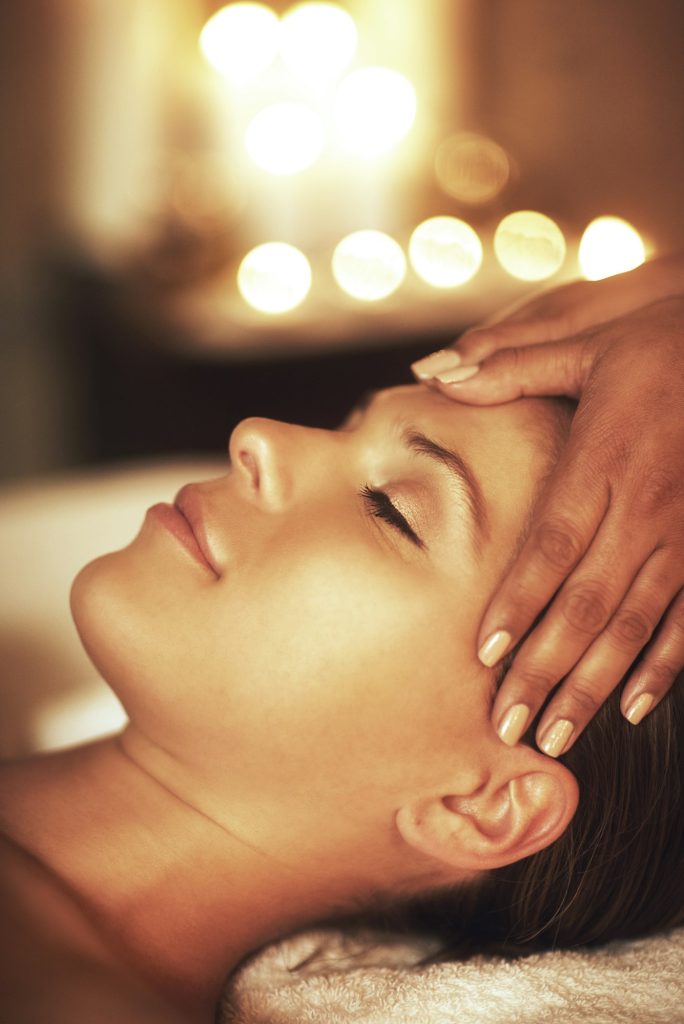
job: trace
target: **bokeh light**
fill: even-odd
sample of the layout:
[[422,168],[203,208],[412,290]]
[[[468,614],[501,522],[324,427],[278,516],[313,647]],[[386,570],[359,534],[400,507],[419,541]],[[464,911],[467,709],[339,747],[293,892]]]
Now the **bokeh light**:
[[409,242],[409,258],[416,273],[429,284],[438,288],[451,288],[461,285],[473,277],[481,266],[483,254],[482,245],[477,234],[471,226],[459,219],[449,216],[437,216],[422,222],[414,231]]
[[598,280],[634,269],[642,264],[646,258],[644,244],[636,229],[624,219],[613,216],[603,216],[597,218],[588,225],[581,238],[578,255],[580,265],[583,275],[590,280]]
[[254,2],[236,2],[223,7],[208,20],[201,32],[199,41],[201,50],[208,62],[222,75],[236,84],[242,84],[256,77],[272,63],[278,51],[280,32],[279,20],[276,14],[265,5]]
[[479,205],[489,202],[500,195],[509,180],[511,169],[509,157],[501,146],[487,137],[470,132],[452,134],[440,144],[435,155],[435,173],[440,187],[449,195],[466,204]]
[[302,252],[289,244],[281,242],[269,242],[257,246],[246,255],[239,266],[237,280],[239,291],[248,304],[259,311],[270,314],[279,314],[294,309],[302,302],[310,290],[312,277],[310,264]]
[[381,300],[392,294],[402,284],[406,271],[406,260],[401,246],[387,234],[376,230],[361,230],[346,236],[337,246],[333,254],[332,265],[333,274],[340,288],[352,297],[369,302]]
[[356,26],[351,15],[337,4],[321,2],[300,3],[286,13],[282,20],[280,50],[282,58],[292,73],[312,83],[323,84],[333,80],[349,66],[356,52],[358,37]]
[[539,212],[526,210],[514,212],[504,217],[497,227],[494,238],[494,250],[499,263],[513,277],[528,281],[537,281],[549,278],[559,270],[565,260],[566,246],[564,236],[559,226],[549,217]]
[[338,89],[335,104],[335,122],[340,142],[345,149],[361,157],[372,158],[388,151],[398,144],[409,133],[416,115],[417,102],[414,88],[410,81],[400,72],[385,67],[367,67],[351,72],[341,83]]
[[258,166],[272,174],[280,176],[292,175],[309,167],[319,158],[324,147],[325,137],[322,121],[317,113],[301,103],[283,101],[264,108],[250,122],[245,135],[245,145],[251,157]]

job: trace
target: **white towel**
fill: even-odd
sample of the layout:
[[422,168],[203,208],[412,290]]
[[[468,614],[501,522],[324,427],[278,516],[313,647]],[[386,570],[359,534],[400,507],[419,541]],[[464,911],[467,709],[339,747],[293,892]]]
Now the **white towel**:
[[581,1024],[684,1024],[684,928],[634,942],[616,942],[600,948],[538,954],[514,961],[481,956],[464,962],[414,966],[436,947],[425,941],[331,930],[307,932],[266,948],[229,980],[217,1019],[222,1024],[415,1024]]

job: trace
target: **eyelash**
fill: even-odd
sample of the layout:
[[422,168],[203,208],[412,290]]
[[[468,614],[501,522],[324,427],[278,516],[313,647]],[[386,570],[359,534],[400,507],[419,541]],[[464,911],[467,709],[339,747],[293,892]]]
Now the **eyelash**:
[[370,514],[387,522],[409,539],[414,545],[421,549],[426,546],[410,525],[403,515],[399,511],[386,493],[366,485],[360,493],[363,500],[369,510]]

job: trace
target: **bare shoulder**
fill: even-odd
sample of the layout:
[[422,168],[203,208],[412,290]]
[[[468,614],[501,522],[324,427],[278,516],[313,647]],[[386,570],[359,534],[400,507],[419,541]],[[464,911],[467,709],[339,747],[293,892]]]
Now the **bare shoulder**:
[[75,1021],[96,1021],[100,1024],[192,1024],[195,1019],[201,1024],[201,1019],[179,1011],[119,967],[79,918],[69,900],[45,876],[42,870],[4,838],[0,837],[0,1019],[19,1024],[71,1024]]

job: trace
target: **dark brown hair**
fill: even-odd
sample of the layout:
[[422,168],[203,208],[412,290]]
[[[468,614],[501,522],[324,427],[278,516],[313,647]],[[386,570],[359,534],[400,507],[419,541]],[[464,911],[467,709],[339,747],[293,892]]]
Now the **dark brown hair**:
[[553,845],[526,859],[491,872],[473,884],[442,890],[413,902],[402,923],[441,936],[445,945],[440,958],[467,955],[485,950],[515,956],[544,949],[585,946],[644,935],[684,924],[684,802],[682,740],[684,725],[684,679],[679,679],[670,693],[637,728],[629,724],[619,710],[619,690],[613,693],[566,756],[561,758],[580,783],[580,799],[577,812],[563,835]]

